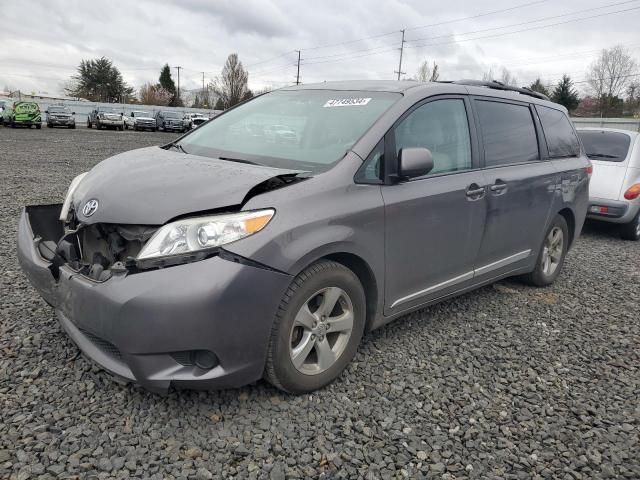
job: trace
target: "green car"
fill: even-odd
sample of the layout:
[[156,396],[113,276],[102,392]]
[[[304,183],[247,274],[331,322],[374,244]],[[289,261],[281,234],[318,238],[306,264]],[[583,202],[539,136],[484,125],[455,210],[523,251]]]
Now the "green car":
[[17,126],[23,125],[29,127],[33,125],[39,130],[41,127],[41,113],[38,104],[33,102],[16,101],[11,108],[7,108],[3,113],[3,123],[14,128]]

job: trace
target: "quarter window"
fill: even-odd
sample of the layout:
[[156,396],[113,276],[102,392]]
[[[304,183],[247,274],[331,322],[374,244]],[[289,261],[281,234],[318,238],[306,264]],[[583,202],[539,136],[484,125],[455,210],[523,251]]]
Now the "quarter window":
[[580,146],[574,130],[565,114],[561,111],[551,108],[538,105],[536,107],[544,133],[550,158],[571,157],[580,156]]
[[476,103],[481,129],[485,154],[485,166],[490,167],[539,160],[539,155],[537,137],[531,112],[528,106],[507,103],[487,101],[479,101]]
[[398,154],[401,148],[420,147],[428,148],[431,152],[434,160],[434,168],[430,174],[438,174],[468,169],[472,167],[470,134],[465,105],[463,99],[444,99],[427,103],[417,108],[401,121],[395,130],[395,141]]

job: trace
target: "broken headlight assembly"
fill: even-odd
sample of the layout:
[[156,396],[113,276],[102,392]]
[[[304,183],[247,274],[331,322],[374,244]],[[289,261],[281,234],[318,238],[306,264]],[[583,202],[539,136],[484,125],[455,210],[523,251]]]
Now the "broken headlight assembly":
[[160,228],[156,232],[144,246],[136,258],[136,262],[140,267],[165,266],[202,259],[207,257],[219,247],[257,233],[265,227],[275,214],[275,210],[271,209],[184,219],[167,224]]
[[84,172],[74,178],[71,182],[68,188],[61,210],[59,217],[59,221],[66,222],[71,204],[72,198],[75,191],[82,180],[86,176],[88,172]]

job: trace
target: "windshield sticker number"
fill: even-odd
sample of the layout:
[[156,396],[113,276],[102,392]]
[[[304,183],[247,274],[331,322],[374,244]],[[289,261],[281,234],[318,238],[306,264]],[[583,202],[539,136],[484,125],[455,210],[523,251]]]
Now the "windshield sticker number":
[[344,98],[342,99],[331,99],[326,102],[323,106],[323,108],[335,107],[352,106],[361,106],[366,105],[370,102],[371,98]]

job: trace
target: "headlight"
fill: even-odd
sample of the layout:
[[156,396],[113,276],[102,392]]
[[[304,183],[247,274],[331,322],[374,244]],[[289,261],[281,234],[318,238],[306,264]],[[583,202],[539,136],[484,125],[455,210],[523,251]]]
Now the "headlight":
[[138,260],[193,253],[214,248],[249,236],[263,229],[269,222],[276,212],[272,209],[195,218],[189,218],[170,223],[160,228],[145,245],[137,257]]
[[68,214],[71,204],[73,194],[77,188],[81,181],[88,172],[84,172],[74,178],[70,184],[67,191],[61,211],[59,218],[59,221],[66,222]]

